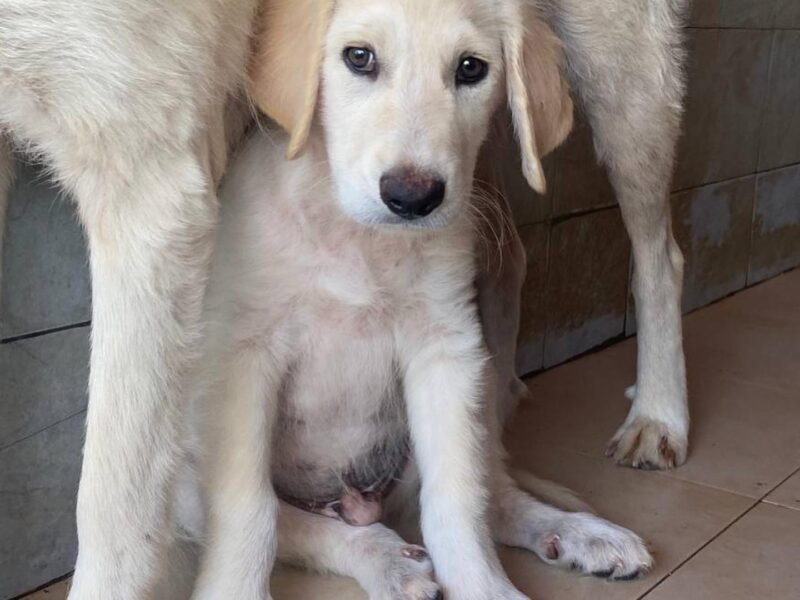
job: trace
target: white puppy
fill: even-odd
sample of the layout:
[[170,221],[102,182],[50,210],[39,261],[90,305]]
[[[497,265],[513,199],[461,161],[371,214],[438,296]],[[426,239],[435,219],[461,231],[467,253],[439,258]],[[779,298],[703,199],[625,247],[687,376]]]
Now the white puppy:
[[[559,71],[559,45],[532,9],[516,12],[513,4],[482,0],[342,0],[302,30],[293,29],[294,72],[302,74],[265,104],[292,134],[290,139],[274,129],[254,133],[234,160],[221,191],[222,211],[207,297],[208,335],[194,410],[198,472],[209,512],[199,519],[184,495],[180,511],[186,524],[204,522],[205,553],[194,597],[214,598],[224,573],[270,571],[275,505],[281,499],[278,553],[286,558],[355,577],[374,599],[447,597],[456,600],[522,599],[499,565],[494,541],[530,549],[547,561],[615,579],[635,577],[652,563],[639,537],[588,513],[567,513],[540,503],[520,490],[503,466],[492,381],[496,374],[485,343],[477,306],[476,275],[479,244],[473,174],[478,154],[498,105],[507,97],[519,137],[525,174],[537,190],[545,185],[537,155],[560,141],[569,129],[572,109]],[[383,525],[384,504],[405,507],[419,503],[426,553]],[[283,28],[297,17],[289,2],[284,13],[271,15]],[[264,574],[236,587],[255,596]],[[281,107],[304,109],[287,117]]]

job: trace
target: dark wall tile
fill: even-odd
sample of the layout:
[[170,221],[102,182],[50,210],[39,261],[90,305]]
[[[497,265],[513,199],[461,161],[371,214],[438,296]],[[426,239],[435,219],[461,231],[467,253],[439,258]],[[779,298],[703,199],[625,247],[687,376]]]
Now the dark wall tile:
[[83,327],[0,345],[0,381],[2,385],[2,399],[0,425],[0,449],[86,408],[89,354],[89,327]]
[[29,591],[72,570],[77,553],[77,539],[75,527],[75,502],[80,472],[85,414],[81,413],[0,452],[0,481],[3,485],[0,498],[0,598],[8,598]]
[[590,126],[578,116],[573,130],[564,145],[555,151],[552,158],[552,176],[553,212],[554,216],[562,216],[570,213],[594,208],[611,206],[616,203],[615,193],[610,183],[605,169],[599,164],[596,156]]
[[84,236],[76,218],[72,203],[61,191],[49,184],[41,170],[22,165],[18,170],[16,182],[11,191],[6,234],[3,241],[3,282],[0,303],[0,337],[6,338],[11,336],[88,320],[90,313],[90,289],[87,257]]
[[774,0],[775,5],[775,14],[774,27],[779,29],[794,28],[800,28],[800,3],[796,0]]
[[516,359],[516,368],[518,373],[523,374],[541,369],[543,365],[545,330],[546,330],[545,295],[547,279],[548,243],[549,225],[545,223],[520,227],[519,234],[526,249],[527,265],[526,279],[522,290],[521,301],[520,330],[518,340],[518,349]]
[[800,165],[757,175],[757,181],[751,256],[748,283],[751,284],[763,280],[800,264]]
[[697,27],[724,27],[747,28],[771,28],[774,18],[775,2],[771,0],[693,0],[690,15],[689,25]]
[[769,82],[769,88],[760,137],[759,170],[766,170],[800,162],[800,31],[775,31],[774,37]]
[[550,367],[597,345],[623,332],[625,318],[630,250],[628,240],[618,209],[608,209],[582,215],[552,225],[549,254],[546,307],[547,323],[544,358],[544,367]]
[[501,110],[496,118],[489,136],[483,146],[479,157],[475,176],[478,187],[500,190],[508,201],[511,208],[514,221],[518,226],[544,221],[550,217],[552,200],[551,187],[552,178],[550,161],[546,160],[544,166],[548,184],[547,195],[540,196],[530,188],[522,173],[520,151],[511,126],[510,115],[507,110]]
[[712,29],[708,30],[691,30],[688,35],[689,58],[689,82],[683,135],[679,143],[674,189],[682,189],[753,173],[756,168],[760,118],[766,92],[771,35],[769,31]]
[[674,195],[672,199],[674,234],[685,256],[683,310],[689,312],[746,286],[755,182],[755,175],[746,178],[710,185]]

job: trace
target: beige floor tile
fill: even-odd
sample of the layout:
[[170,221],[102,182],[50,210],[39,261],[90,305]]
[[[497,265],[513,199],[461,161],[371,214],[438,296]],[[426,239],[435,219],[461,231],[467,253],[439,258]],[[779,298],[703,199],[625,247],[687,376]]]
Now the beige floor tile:
[[789,272],[747,289],[745,292],[733,295],[713,307],[734,314],[755,314],[797,325],[800,320],[800,268]]
[[692,417],[689,458],[683,466],[663,475],[731,491],[758,499],[800,467],[800,402],[796,393],[766,387],[746,381],[738,381],[720,376],[712,376],[706,371],[693,369],[689,366],[689,386]]
[[762,503],[721,535],[647,596],[647,600],[779,600],[791,600],[800,597],[800,512]]
[[[689,461],[680,468],[662,475],[720,488],[757,499],[800,467],[800,403],[796,393],[732,378],[725,374],[696,366],[691,361],[688,366],[692,424]],[[592,457],[601,457],[607,441],[625,417],[630,403],[622,396],[622,389],[634,379],[635,347],[631,339],[621,344],[547,372],[528,381],[532,396],[522,404],[508,438],[518,453],[522,449],[566,448]]]
[[[726,371],[710,369],[690,359],[688,366],[690,399],[693,419],[689,463],[667,475],[732,491],[757,498],[800,466],[800,410],[797,393],[733,378]],[[516,450],[531,448],[565,448],[593,457],[602,457],[607,441],[624,419],[630,405],[622,391],[635,380],[636,340],[630,339],[616,345],[545,372],[527,380],[531,397],[521,404],[507,439]]]
[[69,589],[70,580],[64,580],[46,587],[32,594],[25,596],[23,600],[65,600]]
[[[736,312],[728,310],[726,300],[718,304],[684,318],[684,337],[688,365],[696,368],[737,379],[749,381],[771,387],[778,387],[794,392],[800,400],[800,376],[800,321],[790,321],[778,317],[766,310],[761,310],[754,300],[750,312]],[[747,299],[748,291],[744,291],[741,303],[742,307]]]
[[547,452],[530,452],[524,447],[513,447],[514,464],[573,489],[602,515],[639,533],[650,545],[656,560],[656,567],[653,573],[638,581],[612,584],[590,577],[581,577],[545,566],[533,556],[516,551],[503,553],[510,574],[519,587],[533,598],[552,600],[586,600],[600,598],[612,600],[624,600],[637,598],[750,507],[754,501],[738,495],[664,477],[658,474],[619,468],[604,459],[595,459],[565,450],[553,449]]
[[800,511],[800,472],[797,472],[771,493],[765,500],[766,502],[778,505]]
[[526,381],[530,391],[530,397],[522,402],[512,424],[510,437],[530,446],[560,447],[578,451],[594,457],[603,457],[606,444],[626,416],[630,403],[624,396],[624,389],[635,382],[636,345],[633,338],[596,353],[588,355],[535,376]]

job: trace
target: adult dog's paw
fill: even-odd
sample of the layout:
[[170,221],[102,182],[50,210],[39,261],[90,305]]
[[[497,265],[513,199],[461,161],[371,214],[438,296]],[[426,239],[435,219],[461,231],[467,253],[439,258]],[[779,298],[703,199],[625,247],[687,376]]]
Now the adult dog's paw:
[[583,573],[614,580],[627,580],[634,579],[647,572],[653,564],[653,560],[641,538],[634,533],[594,515],[586,513],[572,513],[567,515],[551,530],[542,535],[536,542],[534,549],[539,556],[546,562],[566,568],[577,569]]
[[608,445],[606,455],[614,458],[618,464],[646,470],[660,470],[671,469],[683,464],[687,456],[688,444],[688,436],[684,433],[679,433],[671,429],[667,424],[639,416],[634,418],[620,427]]

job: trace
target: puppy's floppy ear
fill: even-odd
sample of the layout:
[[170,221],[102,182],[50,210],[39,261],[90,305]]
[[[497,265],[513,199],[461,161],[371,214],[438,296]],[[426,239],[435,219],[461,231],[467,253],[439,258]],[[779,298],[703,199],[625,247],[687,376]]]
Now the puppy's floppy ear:
[[546,183],[540,159],[562,142],[572,127],[573,108],[568,86],[561,69],[563,58],[560,42],[550,28],[542,21],[532,0],[515,0],[506,3],[508,10],[504,40],[504,54],[508,100],[522,156],[522,166],[525,177],[531,187],[540,194],[545,193]]
[[334,6],[334,0],[263,0],[255,49],[249,68],[249,94],[260,109],[287,131],[290,136],[287,158],[295,158],[307,140],[317,101],[325,36]]

